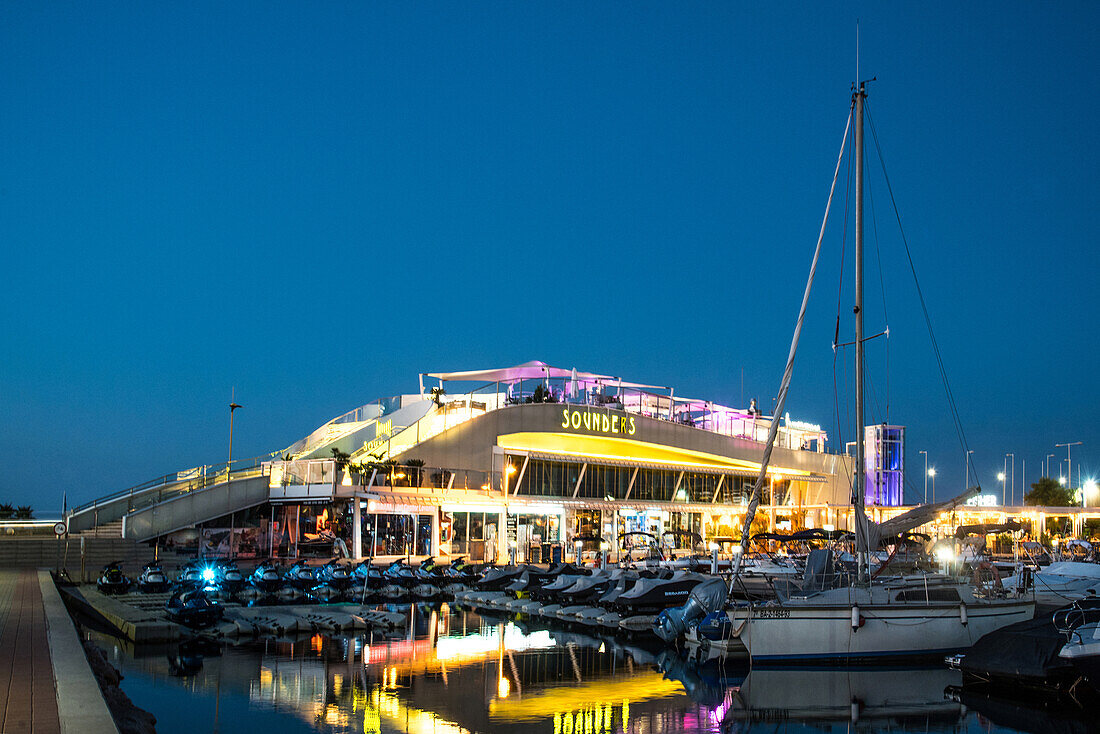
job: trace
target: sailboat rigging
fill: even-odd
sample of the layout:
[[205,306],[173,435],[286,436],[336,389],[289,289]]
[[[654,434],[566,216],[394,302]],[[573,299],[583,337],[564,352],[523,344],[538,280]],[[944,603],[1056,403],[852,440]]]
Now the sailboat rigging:
[[[865,361],[863,311],[863,199],[864,107],[867,83],[862,81],[854,91],[840,156],[854,121],[855,185],[855,416],[858,426],[851,496],[857,566],[854,579],[839,570],[830,548],[814,550],[807,560],[805,575],[799,583],[776,589],[778,599],[760,604],[738,603],[728,611],[737,638],[753,660],[876,660],[934,655],[966,648],[991,630],[1033,617],[1035,600],[1009,589],[979,590],[958,579],[939,574],[873,578],[869,572],[869,559],[882,540],[930,521],[937,512],[954,507],[976,491],[976,487],[945,503],[920,506],[881,524],[871,521],[865,510]],[[839,158],[777,401],[777,415],[782,413],[793,370],[793,364],[840,165]],[[746,548],[750,525],[757,509],[776,433],[777,420],[770,431],[743,526],[741,549],[733,570],[736,575]]]

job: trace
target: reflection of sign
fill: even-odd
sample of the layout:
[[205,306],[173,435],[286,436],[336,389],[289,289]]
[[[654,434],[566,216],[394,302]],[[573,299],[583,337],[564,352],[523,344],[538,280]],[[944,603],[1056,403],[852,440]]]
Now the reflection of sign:
[[634,435],[636,431],[635,420],[634,416],[622,416],[615,414],[574,410],[564,407],[561,427],[576,430],[583,429],[605,433],[621,433],[629,435]]

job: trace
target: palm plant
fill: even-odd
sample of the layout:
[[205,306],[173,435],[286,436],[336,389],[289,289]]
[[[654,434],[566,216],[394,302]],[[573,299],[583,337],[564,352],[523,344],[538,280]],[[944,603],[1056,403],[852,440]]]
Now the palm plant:
[[18,506],[15,510],[14,515],[16,519],[22,519],[26,520],[33,519],[33,510],[31,506]]
[[9,503],[0,504],[0,520],[10,519],[13,517],[15,510],[13,506]]

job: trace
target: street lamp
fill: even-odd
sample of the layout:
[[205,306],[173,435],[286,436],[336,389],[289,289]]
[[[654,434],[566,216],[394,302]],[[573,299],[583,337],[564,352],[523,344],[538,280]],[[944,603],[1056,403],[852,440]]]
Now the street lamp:
[[1011,501],[1013,505],[1015,500],[1014,487],[1014,482],[1015,470],[1014,463],[1015,457],[1014,453],[1007,453],[1005,458],[1011,458],[1011,475],[1010,473]]
[[925,465],[925,474],[924,501],[926,505],[928,501],[928,458],[927,451],[922,450],[919,453],[924,455]]
[[1073,442],[1060,444],[1056,444],[1056,447],[1063,447],[1067,448],[1067,471],[1066,475],[1069,488],[1072,488],[1072,475],[1071,452],[1071,447],[1075,445],[1081,445],[1082,441]]
[[1002,483],[1002,506],[1006,505],[1005,488],[1005,484],[1006,476],[1005,472],[1001,472],[997,474],[997,480]]
[[230,407],[230,422],[229,445],[229,459],[227,465],[227,483],[228,483],[231,470],[233,443],[233,425],[234,411],[243,406],[231,401]]
[[1046,477],[1050,477],[1049,466],[1049,458],[1052,458],[1056,455],[1052,454],[1048,454],[1045,459],[1045,463],[1044,476]]
[[934,467],[927,469],[926,477],[932,477],[932,499],[933,505],[935,502],[935,491],[934,487],[935,481],[936,471]]
[[969,467],[970,455],[975,451],[971,450],[967,450],[966,455],[965,473],[964,478],[964,483],[963,488],[965,492],[969,487]]

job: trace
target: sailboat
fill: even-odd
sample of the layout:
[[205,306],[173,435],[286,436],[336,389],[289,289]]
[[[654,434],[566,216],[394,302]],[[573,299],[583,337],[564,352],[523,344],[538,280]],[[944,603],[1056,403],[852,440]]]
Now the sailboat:
[[[868,572],[868,558],[882,539],[929,521],[937,512],[964,499],[976,489],[948,503],[919,507],[880,525],[870,521],[864,510],[864,431],[858,429],[852,495],[859,572],[854,576],[840,572],[830,549],[815,550],[807,560],[806,574],[800,582],[777,586],[777,599],[761,603],[741,603],[728,610],[733,638],[741,643],[752,660],[785,662],[876,661],[939,656],[969,647],[992,630],[1034,617],[1034,599],[1003,586],[979,588],[956,578],[935,574],[874,579]],[[856,279],[855,290],[856,426],[864,426],[863,247],[863,129],[865,81],[853,93],[849,128],[854,114]],[[821,245],[820,235],[777,403],[781,412],[791,377],[793,360]],[[762,480],[758,480],[745,522],[743,538],[747,536]],[[766,468],[775,436],[771,435],[765,447],[761,477]],[[848,139],[846,128],[841,154]]]

